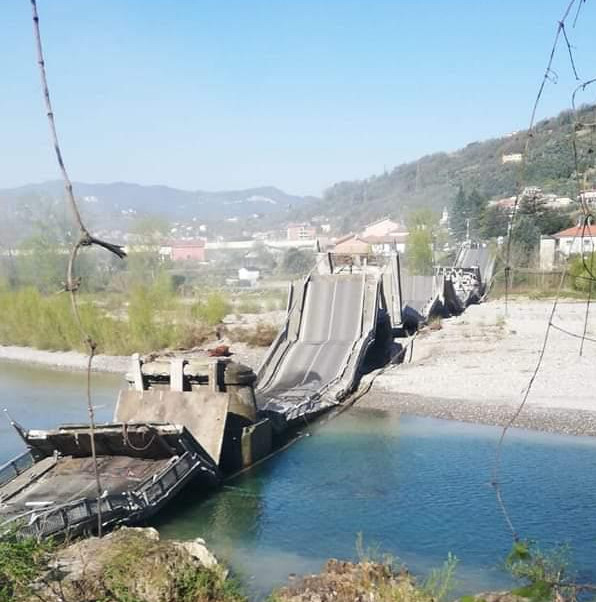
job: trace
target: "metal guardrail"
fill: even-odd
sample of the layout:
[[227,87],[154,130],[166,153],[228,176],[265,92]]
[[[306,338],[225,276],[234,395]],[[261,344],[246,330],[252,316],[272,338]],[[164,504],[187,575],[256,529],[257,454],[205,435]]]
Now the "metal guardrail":
[[[124,522],[133,514],[137,517],[150,513],[151,509],[158,505],[173,492],[181,481],[203,464],[198,454],[186,452],[159,473],[149,478],[134,490],[121,494],[104,496],[100,501],[102,516],[105,524]],[[13,517],[2,524],[3,529],[15,525],[23,535],[40,538],[68,532],[76,532],[93,527],[97,517],[98,503],[96,498],[83,498],[45,510],[38,509]],[[5,470],[11,466],[15,471],[20,464],[16,463],[27,453],[1,468]]]
[[35,460],[31,452],[27,451],[8,462],[0,467],[0,487],[5,485],[24,472],[33,466]]

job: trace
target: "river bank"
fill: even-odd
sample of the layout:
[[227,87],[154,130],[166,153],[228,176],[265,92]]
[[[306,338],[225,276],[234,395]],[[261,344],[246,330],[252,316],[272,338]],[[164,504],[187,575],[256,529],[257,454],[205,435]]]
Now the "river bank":
[[[0,346],[0,361],[15,362],[47,366],[65,370],[87,370],[89,355],[74,351],[55,351],[41,350],[30,347],[10,346]],[[123,373],[129,368],[130,356],[115,356],[99,354],[94,357],[92,367],[94,372]]]
[[[149,602],[208,602],[247,602],[264,597],[252,597],[221,562],[209,550],[202,539],[187,541],[162,540],[156,529],[123,527],[100,538],[91,537],[64,544],[46,542],[14,540],[10,536],[0,539],[0,549],[3,553],[3,564],[0,570],[0,600],[23,602],[58,600],[65,602],[95,602],[102,600]],[[451,557],[424,580],[418,582],[401,563],[389,558],[369,558],[365,556],[356,561],[328,560],[320,572],[299,577],[294,574],[288,576],[287,585],[273,590],[265,599],[272,602],[391,602],[397,600],[404,602],[435,602],[449,599],[454,585],[457,560]],[[529,599],[509,592],[499,592],[466,597],[471,602],[525,602]]]
[[[461,316],[443,320],[440,330],[427,329],[421,332],[414,345],[411,362],[389,369],[377,378],[370,392],[358,402],[360,407],[398,411],[402,413],[494,425],[505,425],[518,407],[538,361],[553,301],[510,300],[507,317],[503,300],[497,300],[470,307]],[[581,340],[551,328],[549,341],[540,370],[523,411],[516,421],[516,426],[550,432],[596,436],[596,372],[593,368],[596,355],[596,343],[586,339],[582,357],[579,353]],[[553,323],[573,333],[582,333],[586,306],[583,302],[559,302]],[[596,312],[588,321],[587,335],[594,338],[596,334]]]
[[[208,350],[223,344],[230,347],[235,360],[250,366],[255,369],[260,365],[270,339],[258,340],[253,344],[238,339],[243,336],[258,337],[260,328],[267,330],[264,336],[273,338],[284,319],[285,311],[271,311],[258,314],[232,314],[226,317],[224,323],[225,327],[223,337],[218,340],[214,337],[200,346],[185,350],[173,350],[176,354],[195,359],[208,356]],[[24,346],[0,345],[0,361],[16,362],[46,366],[64,370],[87,370],[89,355],[76,351],[63,351],[45,350]],[[116,373],[123,374],[128,370],[131,356],[98,354],[93,359],[92,368],[93,372]],[[171,352],[167,349],[159,351],[163,356]]]
[[[401,413],[500,426],[506,424],[521,401],[523,392],[536,365],[553,301],[510,300],[507,317],[503,301],[497,300],[470,307],[461,316],[443,320],[440,329],[427,328],[421,332],[415,342],[411,361],[387,370],[375,379],[372,389],[358,401],[358,407],[396,411]],[[553,328],[540,371],[523,412],[516,421],[516,426],[549,432],[596,436],[596,403],[593,392],[596,388],[596,372],[593,368],[596,351],[596,342],[586,339],[583,356],[579,356],[580,340]],[[45,351],[26,347],[0,346],[0,360],[43,365],[66,370],[85,370],[89,356],[75,351]],[[207,349],[221,343],[230,345],[234,359],[257,369],[267,349],[223,339],[183,353],[190,357],[207,357]],[[559,303],[554,323],[575,334],[583,331],[585,304],[567,301]],[[97,355],[93,363],[93,371],[124,374],[128,369],[130,358],[126,356]],[[596,309],[588,324],[587,335],[596,338]]]
[[[74,351],[55,351],[41,350],[29,347],[9,346],[0,346],[0,361],[13,362],[51,367],[61,370],[78,371],[87,370],[89,355]],[[220,344],[229,344],[235,360],[249,365],[254,368],[258,367],[266,348],[252,347],[245,343],[231,343],[224,339],[220,341],[214,341],[209,347],[214,347]],[[99,354],[93,358],[92,368],[93,372],[123,374],[129,369],[131,359],[130,356],[118,356]],[[176,351],[176,355],[184,355],[189,358],[208,357],[208,348],[204,347],[185,351]],[[166,350],[162,353],[167,355],[168,351]]]

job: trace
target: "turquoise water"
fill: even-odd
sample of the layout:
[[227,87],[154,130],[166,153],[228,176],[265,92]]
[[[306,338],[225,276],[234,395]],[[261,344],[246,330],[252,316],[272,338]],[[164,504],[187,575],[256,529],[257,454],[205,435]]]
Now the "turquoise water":
[[[0,362],[0,411],[6,408],[12,417],[26,428],[49,428],[65,423],[78,423],[88,421],[86,391],[86,373],[61,371],[42,367],[33,367],[11,362]],[[111,420],[115,406],[117,391],[125,383],[122,376],[106,374],[93,374],[92,379],[92,400],[98,423]],[[0,464],[23,451],[23,444],[2,413],[0,417]]]
[[[365,545],[400,558],[417,575],[441,565],[450,551],[460,559],[458,592],[463,593],[509,586],[507,575],[498,567],[512,543],[490,485],[498,428],[354,409],[319,427],[274,458],[226,484],[223,489],[204,499],[192,492],[184,493],[152,523],[167,537],[204,538],[212,549],[228,560],[246,585],[257,595],[285,582],[289,574],[318,571],[328,557],[355,558],[357,533],[362,533]],[[506,440],[503,458],[503,493],[520,535],[538,540],[544,546],[565,542],[571,545],[579,578],[596,581],[596,439],[560,436],[512,430]],[[86,419],[85,375],[0,363],[0,404],[27,427],[43,427]],[[110,419],[122,378],[102,375],[94,377],[94,400],[99,420]],[[0,463],[22,449],[21,443],[4,422],[0,421]]]
[[[222,491],[201,502],[183,496],[155,522],[165,537],[203,537],[214,550],[227,559],[258,595],[285,581],[289,573],[317,572],[328,557],[355,558],[357,533],[362,533],[365,545],[400,558],[417,575],[442,564],[450,551],[460,559],[458,593],[467,593],[510,586],[509,579],[499,566],[512,544],[489,483],[499,430],[489,427],[355,409],[318,428],[276,458],[229,483]],[[503,493],[510,506],[512,517],[522,535],[539,540],[544,546],[568,541],[574,548],[582,575],[596,580],[596,520],[596,440],[513,431],[507,439],[503,459]]]

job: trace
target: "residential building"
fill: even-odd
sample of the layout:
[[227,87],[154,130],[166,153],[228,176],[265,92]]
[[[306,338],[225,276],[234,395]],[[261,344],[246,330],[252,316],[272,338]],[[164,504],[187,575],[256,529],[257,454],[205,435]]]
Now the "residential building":
[[260,270],[252,267],[243,267],[238,270],[238,279],[242,282],[248,282],[252,287],[256,285],[260,277]]
[[523,159],[523,157],[522,153],[511,153],[509,154],[503,154],[502,157],[502,164],[513,163],[521,163]]
[[161,256],[175,262],[180,261],[194,261],[201,262],[205,261],[205,241],[201,239],[197,239],[193,240],[177,240],[161,246],[160,251]]
[[592,207],[596,207],[596,190],[590,190],[584,192],[579,195],[580,201],[581,201],[585,202],[588,206]]
[[386,217],[367,225],[362,231],[361,236],[365,238],[371,236],[387,236],[395,232],[403,232],[404,230],[401,224],[389,218]]
[[332,253],[339,255],[358,255],[365,256],[371,254],[372,250],[371,244],[362,239],[361,237],[355,234],[349,234],[337,240]]
[[315,226],[312,226],[306,223],[300,223],[296,224],[289,224],[287,228],[287,240],[291,241],[306,240],[313,240],[316,236],[317,230]]
[[567,257],[572,254],[576,254],[596,251],[596,225],[589,226],[584,230],[583,226],[579,225],[564,230],[553,235],[553,237],[556,241],[556,251]]
[[555,267],[559,259],[566,258],[573,254],[588,253],[596,252],[596,224],[584,230],[583,226],[579,225],[561,231],[551,236],[542,236],[540,242],[540,268],[543,270],[550,270]]

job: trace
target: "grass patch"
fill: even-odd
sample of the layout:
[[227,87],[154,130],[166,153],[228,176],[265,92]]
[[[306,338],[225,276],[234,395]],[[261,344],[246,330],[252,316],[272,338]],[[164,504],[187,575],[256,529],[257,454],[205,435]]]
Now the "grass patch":
[[17,600],[32,599],[34,591],[31,585],[44,571],[55,547],[52,541],[40,542],[33,538],[18,538],[15,533],[9,533],[0,538],[0,602],[11,602]]
[[[203,300],[191,305],[183,303],[181,299],[175,296],[167,285],[159,281],[150,286],[140,285],[133,288],[127,296],[121,299],[122,311],[116,314],[113,310],[114,300],[105,303],[97,295],[85,294],[79,295],[79,311],[84,329],[96,341],[98,354],[126,355],[136,352],[145,353],[166,348],[191,348],[204,343],[214,336],[213,325],[219,323],[229,310],[229,304],[220,293],[211,293]],[[0,344],[33,347],[38,349],[62,351],[75,350],[85,352],[87,348],[72,310],[70,296],[66,294],[43,295],[34,288],[30,287],[17,290],[0,289]]]

